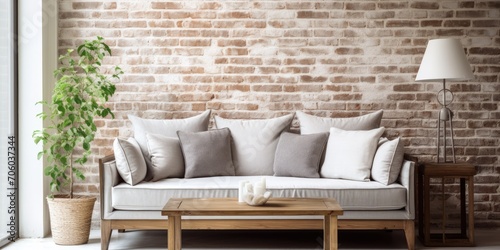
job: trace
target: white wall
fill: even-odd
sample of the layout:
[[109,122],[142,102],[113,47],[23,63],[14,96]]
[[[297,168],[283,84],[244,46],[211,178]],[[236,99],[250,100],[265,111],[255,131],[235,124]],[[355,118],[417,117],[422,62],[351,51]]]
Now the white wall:
[[54,81],[51,73],[57,65],[57,0],[34,0],[32,1],[18,1],[19,11],[18,21],[19,29],[18,43],[19,47],[19,148],[19,233],[20,237],[43,237],[49,234],[50,230],[48,215],[48,211],[45,200],[48,193],[48,182],[43,173],[43,162],[36,159],[41,146],[34,144],[31,136],[33,131],[42,128],[43,122],[35,116],[42,111],[41,106],[35,104],[38,100],[50,98],[50,92]]

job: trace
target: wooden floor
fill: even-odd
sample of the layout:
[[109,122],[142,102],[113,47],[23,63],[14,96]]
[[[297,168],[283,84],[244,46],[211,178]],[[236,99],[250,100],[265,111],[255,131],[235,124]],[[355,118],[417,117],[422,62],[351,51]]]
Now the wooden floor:
[[[287,249],[298,250],[315,250],[322,249],[322,231],[316,231],[268,231],[184,231],[183,236],[183,249],[188,250],[247,250],[251,249],[270,250],[283,250]],[[339,249],[365,250],[398,249],[406,249],[406,243],[402,230],[396,230],[391,232],[383,231],[340,231],[339,236]],[[165,231],[131,231],[120,234],[114,230],[109,250],[126,250],[130,249],[147,250],[165,250],[167,246],[167,235]],[[100,230],[92,230],[89,244],[78,246],[58,246],[53,243],[51,238],[39,239],[21,239],[6,246],[4,250],[30,250],[34,249],[41,250],[47,249],[54,250],[81,250],[100,249]],[[478,229],[476,233],[477,246],[473,248],[459,248],[459,250],[487,250],[500,249],[500,229],[492,230]],[[416,249],[450,250],[452,248],[424,248],[417,239]]]

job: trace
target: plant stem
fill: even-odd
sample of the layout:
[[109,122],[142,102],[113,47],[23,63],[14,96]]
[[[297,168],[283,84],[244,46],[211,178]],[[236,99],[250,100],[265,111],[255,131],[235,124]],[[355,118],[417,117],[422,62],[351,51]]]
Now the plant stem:
[[72,199],[73,197],[73,183],[74,185],[73,180],[73,153],[71,153],[70,156],[70,162],[69,175],[70,189],[69,193],[70,197],[68,198]]

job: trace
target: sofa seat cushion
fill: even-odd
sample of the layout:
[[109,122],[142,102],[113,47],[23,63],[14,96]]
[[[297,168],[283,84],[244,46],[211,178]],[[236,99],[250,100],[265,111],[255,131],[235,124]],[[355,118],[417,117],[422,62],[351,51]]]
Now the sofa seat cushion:
[[239,182],[245,180],[255,183],[265,177],[268,190],[272,191],[272,197],[315,198],[332,197],[336,199],[344,210],[397,210],[406,206],[406,189],[400,184],[394,183],[387,186],[375,181],[364,182],[338,179],[305,178],[293,177],[262,176],[214,176],[216,177],[194,178],[189,179],[173,178],[165,179],[155,182],[143,182],[133,186],[123,183],[112,188],[112,205],[114,209],[123,210],[161,210],[169,198],[209,198],[237,197]]

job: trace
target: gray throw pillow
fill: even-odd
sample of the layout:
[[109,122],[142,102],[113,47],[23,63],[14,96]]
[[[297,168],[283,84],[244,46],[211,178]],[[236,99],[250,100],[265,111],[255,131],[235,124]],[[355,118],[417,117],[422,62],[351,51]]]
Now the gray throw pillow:
[[341,118],[317,117],[319,116],[310,115],[300,111],[295,112],[300,123],[300,128],[301,134],[308,134],[328,132],[330,129],[332,127],[344,130],[369,130],[379,128],[383,114],[383,110],[379,110],[369,114],[355,117]]
[[146,133],[147,143],[151,160],[152,168],[149,169],[152,171],[152,181],[156,181],[167,178],[180,178],[184,177],[184,162],[179,140],[178,138],[173,138],[156,134]]
[[174,138],[178,138],[176,132],[179,130],[194,132],[207,131],[208,129],[210,115],[211,111],[207,110],[200,114],[192,117],[181,119],[145,119],[132,115],[128,115],[128,117],[132,123],[134,132],[134,137],[138,142],[147,164],[148,171],[145,180],[150,181],[153,177],[154,170],[151,162],[151,158],[148,149],[146,133],[156,134]]
[[227,128],[220,129],[202,132],[189,132],[179,131],[177,132],[180,142],[185,164],[185,178],[205,177],[216,176],[235,176],[235,170],[232,160],[230,130]]
[[321,133],[305,135],[301,135],[285,132],[283,132],[280,137],[277,148],[274,163],[274,176],[306,177],[304,178],[320,178],[319,171],[320,161],[328,139],[328,133]]

